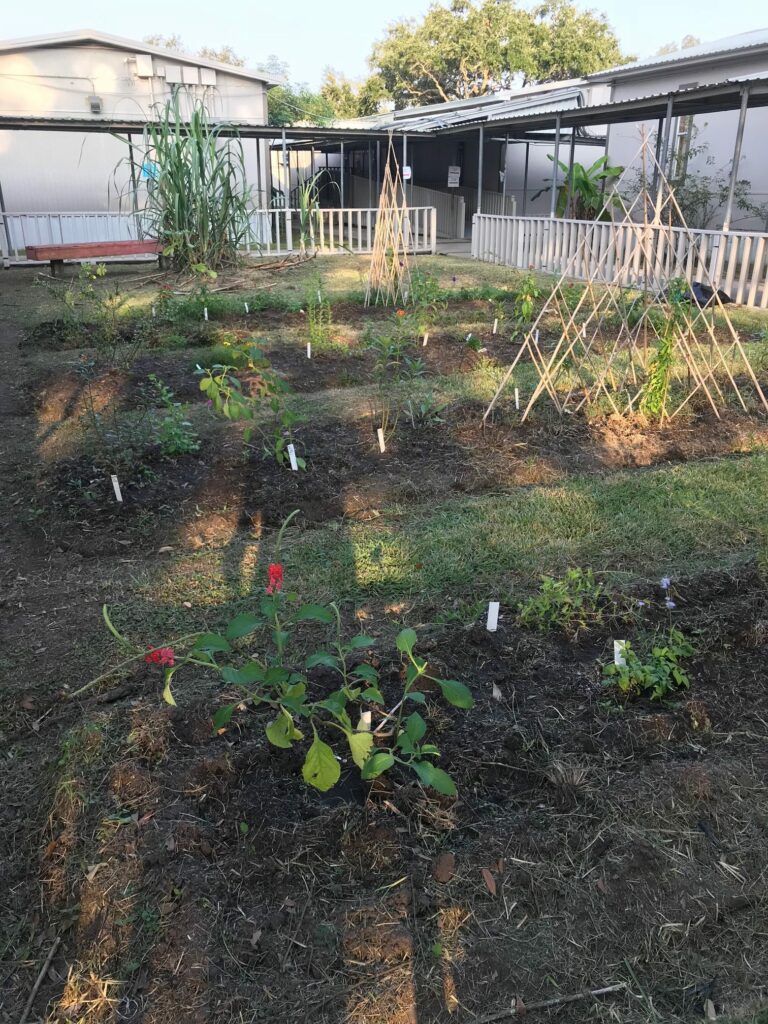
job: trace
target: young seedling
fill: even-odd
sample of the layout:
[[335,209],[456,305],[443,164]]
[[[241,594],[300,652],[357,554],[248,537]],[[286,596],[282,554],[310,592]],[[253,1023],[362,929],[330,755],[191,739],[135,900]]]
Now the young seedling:
[[119,482],[117,475],[113,474],[111,476],[111,480],[116,499],[118,503],[122,503],[123,499]]

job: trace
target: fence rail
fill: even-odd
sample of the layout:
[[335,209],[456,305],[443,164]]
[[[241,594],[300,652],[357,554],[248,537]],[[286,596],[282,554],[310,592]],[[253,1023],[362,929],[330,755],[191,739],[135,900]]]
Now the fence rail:
[[[306,219],[299,210],[269,209],[254,210],[250,216],[251,237],[244,246],[244,252],[252,257],[289,255],[304,248],[323,254],[362,254],[371,252],[375,236],[377,210],[373,208],[315,209]],[[62,244],[141,239],[149,234],[147,223],[140,213],[98,212],[17,212],[0,214],[0,255],[4,266],[30,264],[25,251],[27,245]],[[411,207],[409,212],[414,253],[434,253],[436,249],[436,211],[432,206]]]
[[647,278],[666,282],[676,277],[716,282],[736,303],[768,309],[768,234],[757,232],[728,232],[650,225],[568,220],[545,217],[510,217],[476,214],[473,219],[471,256],[481,261],[566,275],[578,279],[594,278],[606,284],[617,279],[624,286],[641,286]]

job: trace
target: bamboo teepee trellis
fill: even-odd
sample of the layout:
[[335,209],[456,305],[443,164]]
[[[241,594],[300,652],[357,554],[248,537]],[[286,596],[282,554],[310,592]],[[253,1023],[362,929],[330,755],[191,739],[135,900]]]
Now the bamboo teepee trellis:
[[395,155],[391,133],[375,226],[374,241],[365,297],[365,305],[405,305],[411,292],[410,255],[413,251],[413,241],[410,216],[400,171]]
[[[622,198],[617,185],[604,208],[624,215],[613,221],[606,244],[604,220],[586,226],[578,245],[528,333],[484,415],[486,420],[526,355],[535,371],[532,392],[520,410],[523,422],[545,391],[560,414],[573,413],[602,399],[614,413],[624,416],[645,408],[651,388],[656,387],[656,412],[661,423],[671,420],[697,396],[701,396],[718,419],[733,399],[747,412],[746,395],[768,412],[768,403],[744,347],[718,294],[719,256],[708,262],[698,237],[689,230],[672,188],[645,137],[637,156],[642,160],[642,188],[631,202]],[[670,280],[685,279],[689,288],[693,275],[714,292],[706,307],[670,294]],[[582,292],[575,300],[573,282],[579,268],[588,268]],[[542,336],[554,319],[556,325],[554,342],[547,343]],[[718,310],[719,332],[711,311]]]

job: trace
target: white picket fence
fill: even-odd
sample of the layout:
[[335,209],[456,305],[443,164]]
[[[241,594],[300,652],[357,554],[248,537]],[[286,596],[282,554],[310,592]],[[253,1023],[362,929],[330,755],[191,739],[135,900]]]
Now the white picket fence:
[[[322,254],[368,253],[372,250],[377,213],[375,208],[316,209],[304,225],[299,210],[270,209],[254,210],[251,215],[251,238],[243,249],[253,257],[288,255],[305,247]],[[135,240],[148,236],[147,226],[140,214],[113,212],[15,212],[0,214],[0,255],[4,266],[27,264],[26,245]],[[433,207],[412,207],[409,211],[414,253],[435,253],[437,244],[436,212]],[[129,258],[141,260],[153,257],[136,256]]]
[[727,232],[678,228],[659,225],[623,224],[538,217],[510,217],[476,214],[473,219],[471,254],[478,260],[557,274],[566,273],[577,280],[592,277],[607,284],[618,276],[622,285],[641,285],[648,275],[657,280],[668,281],[675,277],[716,282],[736,303],[768,309],[768,234],[757,232]]

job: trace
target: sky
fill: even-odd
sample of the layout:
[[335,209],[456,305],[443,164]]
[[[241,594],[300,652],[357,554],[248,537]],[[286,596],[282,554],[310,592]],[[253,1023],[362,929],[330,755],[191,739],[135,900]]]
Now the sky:
[[[371,44],[381,36],[390,22],[406,17],[419,17],[427,10],[430,0],[387,0],[387,4],[361,0],[291,0],[287,2],[230,0],[220,6],[187,0],[158,0],[150,5],[84,0],[62,5],[61,0],[39,0],[26,4],[1,2],[0,32],[7,39],[89,27],[136,40],[150,34],[180,34],[189,52],[204,46],[229,45],[252,66],[262,63],[272,54],[289,63],[290,79],[317,87],[327,65],[353,78],[365,76]],[[623,0],[595,0],[581,4],[606,14],[626,51],[642,58],[656,52],[660,46],[692,33],[705,41],[768,26],[768,12],[764,0],[741,0],[732,6],[708,0],[646,0],[641,4]]]

